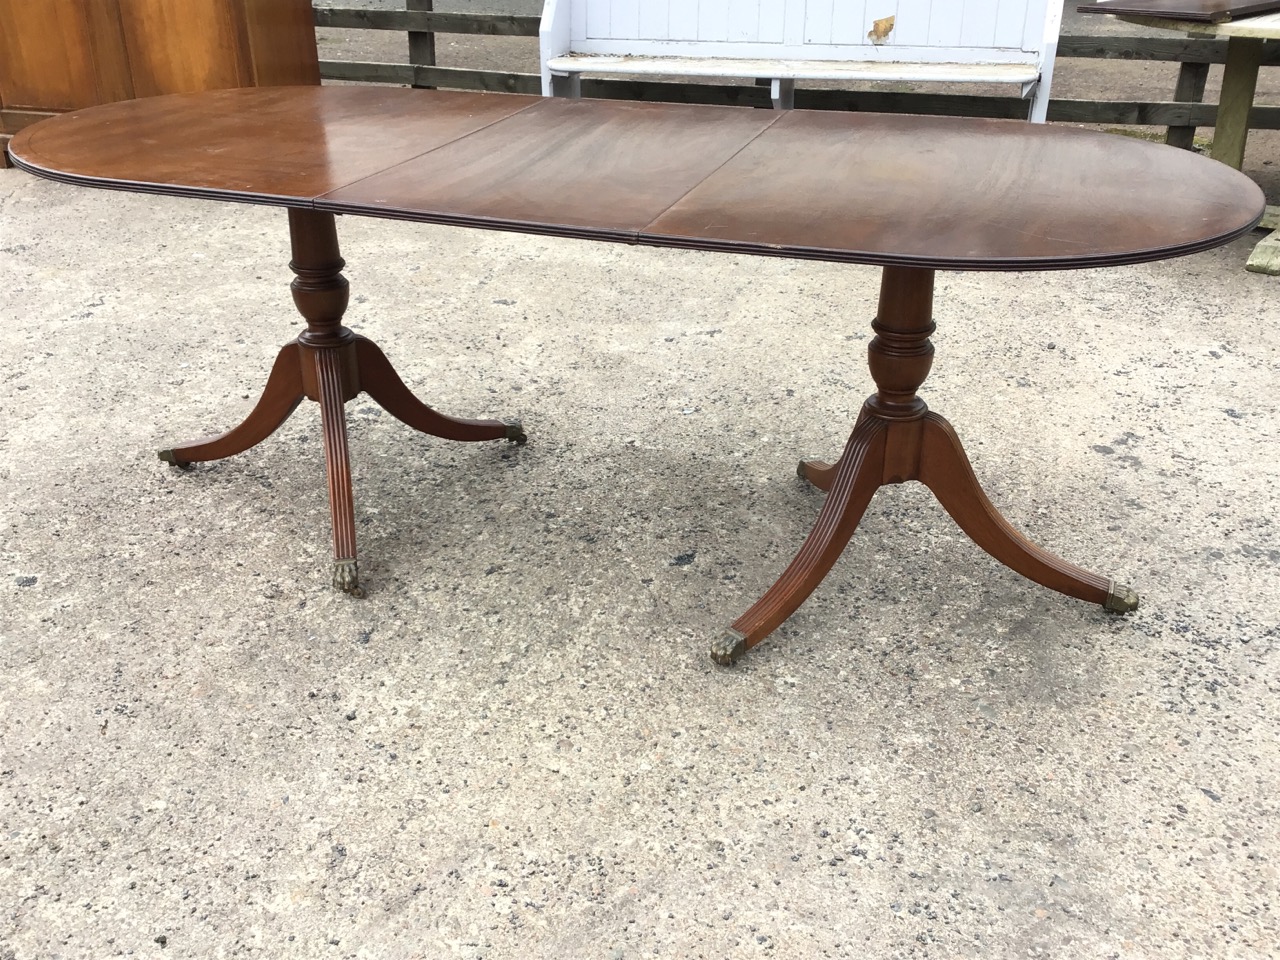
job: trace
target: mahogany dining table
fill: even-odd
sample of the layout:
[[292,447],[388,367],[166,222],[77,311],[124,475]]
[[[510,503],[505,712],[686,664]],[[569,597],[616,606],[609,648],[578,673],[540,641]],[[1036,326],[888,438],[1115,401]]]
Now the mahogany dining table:
[[[1134,590],[1052,555],[1020,535],[985,496],[954,429],[917,394],[932,365],[934,278],[937,270],[1016,271],[1095,268],[1151,261],[1207,250],[1247,233],[1264,212],[1263,192],[1239,172],[1191,153],[1129,137],[1028,122],[649,103],[348,86],[239,89],[125,101],[56,116],[22,130],[8,148],[17,167],[57,181],[130,191],[281,206],[288,210],[293,296],[307,329],[281,349],[259,400],[242,423],[221,435],[161,450],[160,458],[179,467],[238,454],[270,436],[305,398],[319,401],[332,521],[335,587],[361,595],[344,405],[362,390],[404,423],[427,434],[458,441],[526,440],[516,421],[459,419],[436,411],[413,396],[376,344],[341,325],[348,298],[334,217],[345,214],[697,250],[878,265],[883,268],[868,360],[875,391],[864,403],[842,454],[834,462],[800,461],[800,476],[829,493],[810,533],[779,579],[710,646],[713,660],[731,664],[796,611],[839,558],[878,487],[913,480],[926,484],[963,531],[994,558],[1047,588],[1121,613],[1137,607]],[[1011,412],[1010,428],[1034,429]],[[956,319],[981,329],[982,317]]]

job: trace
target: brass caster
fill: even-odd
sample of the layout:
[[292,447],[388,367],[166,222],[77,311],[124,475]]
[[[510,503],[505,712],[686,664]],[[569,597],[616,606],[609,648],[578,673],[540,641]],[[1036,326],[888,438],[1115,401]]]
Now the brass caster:
[[507,431],[504,438],[518,445],[523,445],[527,443],[527,436],[519,420],[515,419],[504,418],[502,421],[506,425]]
[[157,453],[159,459],[181,470],[188,471],[194,467],[191,462],[178,459],[173,449],[159,450]]
[[726,628],[723,634],[711,643],[710,656],[713,661],[723,666],[730,666],[737,662],[747,651],[746,636],[731,628]]
[[830,468],[830,464],[825,461],[817,459],[801,459],[798,463],[796,471],[798,477],[807,481],[811,482],[808,472],[809,469],[825,470]]
[[357,560],[347,560],[335,561],[333,568],[333,576],[332,583],[335,588],[356,598],[364,598],[365,592],[359,583]]
[[1109,589],[1108,595],[1103,605],[1104,609],[1110,612],[1120,614],[1131,612],[1139,606],[1139,595],[1130,587],[1112,582]]
[[809,470],[824,471],[831,470],[832,464],[824,460],[816,459],[801,459],[798,464],[796,470],[797,476],[811,483],[814,482],[809,474]]

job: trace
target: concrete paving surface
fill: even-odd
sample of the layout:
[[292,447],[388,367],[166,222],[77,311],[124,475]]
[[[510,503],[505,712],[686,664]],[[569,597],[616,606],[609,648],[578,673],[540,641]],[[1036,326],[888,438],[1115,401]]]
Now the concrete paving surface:
[[1142,609],[1120,618],[1026,582],[973,547],[918,484],[881,490],[846,555],[803,610],[734,669],[713,666],[707,643],[782,572],[823,498],[793,475],[798,456],[837,453],[870,386],[864,360],[878,281],[873,268],[668,251],[347,218],[338,221],[354,295],[348,325],[380,342],[409,384],[439,409],[463,416],[522,416],[530,444],[452,444],[417,435],[362,398],[348,405],[365,600],[333,592],[317,407],[309,403],[260,448],[183,474],[156,460],[155,449],[231,426],[250,409],[278,347],[296,333],[283,211],[78,189],[0,170],[0,959],[117,957],[425,958],[853,957],[1257,958],[1280,954],[1278,650],[1280,284],[1242,269],[1252,239],[1182,260],[1088,272],[938,276],[937,358],[924,395],[956,425],[994,502],[1037,542],[1141,590]]

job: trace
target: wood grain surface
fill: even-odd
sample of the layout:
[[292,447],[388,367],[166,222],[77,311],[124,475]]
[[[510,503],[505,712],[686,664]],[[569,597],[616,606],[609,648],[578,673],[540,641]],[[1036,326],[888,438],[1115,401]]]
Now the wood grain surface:
[[482,220],[493,226],[588,236],[609,231],[631,238],[726,162],[776,120],[772,112],[732,109],[705,110],[701,106],[564,99],[557,98],[538,103],[537,107],[377,175],[325,195],[323,206],[353,212],[375,209],[398,212],[412,219],[429,210],[433,219],[449,218],[460,224]]
[[1116,264],[1175,255],[1214,245],[1252,223],[1265,204],[1259,187],[1200,156],[1133,138],[1015,121],[792,111],[644,230],[647,236],[725,250],[944,268],[1018,269]]
[[22,132],[10,145],[16,163],[36,174],[87,185],[278,204],[333,212],[752,254],[947,269],[1011,270],[1091,267],[1148,261],[1212,248],[1249,231],[1264,211],[1263,193],[1250,179],[1207,158],[1132,138],[1014,121],[803,111],[776,113],[729,107],[542,99],[528,96],[353,87],[300,87],[220,91],[106,105],[42,121]]
[[24,129],[9,145],[19,165],[51,179],[133,191],[309,207],[324,193],[414,157],[540,102],[541,98],[366,87],[270,87],[167,96],[109,104],[66,114]]

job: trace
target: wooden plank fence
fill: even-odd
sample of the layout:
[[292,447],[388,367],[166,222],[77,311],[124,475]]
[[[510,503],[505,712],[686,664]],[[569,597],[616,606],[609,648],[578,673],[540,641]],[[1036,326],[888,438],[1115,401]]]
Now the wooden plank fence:
[[[541,89],[539,75],[438,66],[434,62],[434,33],[537,37],[540,17],[434,12],[431,0],[407,0],[406,10],[364,10],[322,7],[314,10],[316,27],[402,31],[410,37],[410,63],[381,63],[321,60],[322,77],[335,80],[539,94]],[[1208,65],[1226,62],[1226,39],[1062,36],[1056,54],[1061,58],[1111,59],[1199,65],[1185,70],[1170,101],[1135,101],[1052,99],[1048,120],[1098,124],[1162,126],[1181,129],[1183,145],[1190,145],[1190,128],[1215,125],[1217,106],[1199,102]],[[1026,116],[1026,102],[1014,97],[911,92],[796,89],[794,106],[802,108],[1018,118]],[[583,96],[770,107],[768,87],[746,85],[666,82],[650,80],[583,79]],[[1280,129],[1280,105],[1255,105],[1250,116],[1251,129]],[[1280,42],[1265,47],[1263,64],[1280,66]]]

